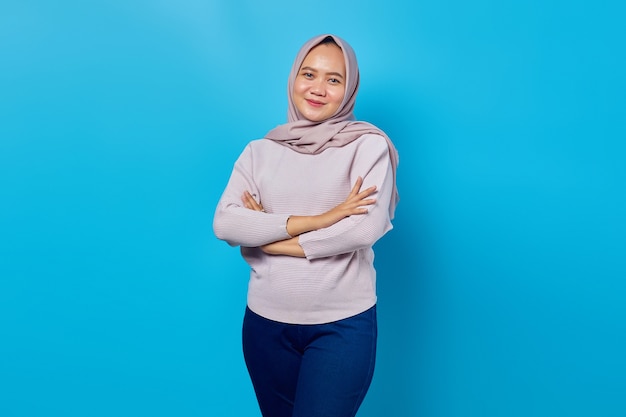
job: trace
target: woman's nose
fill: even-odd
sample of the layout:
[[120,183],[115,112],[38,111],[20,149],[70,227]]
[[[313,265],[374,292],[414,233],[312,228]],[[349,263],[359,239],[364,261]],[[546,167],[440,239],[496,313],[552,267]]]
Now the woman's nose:
[[311,93],[320,96],[324,96],[325,94],[325,86],[323,81],[320,81],[316,80],[312,86],[311,89]]

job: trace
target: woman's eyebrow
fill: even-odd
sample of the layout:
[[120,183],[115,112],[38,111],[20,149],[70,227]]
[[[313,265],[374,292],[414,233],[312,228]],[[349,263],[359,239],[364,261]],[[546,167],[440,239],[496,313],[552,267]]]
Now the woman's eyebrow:
[[[328,75],[330,75],[338,77],[343,79],[344,77],[341,73],[335,72],[329,72],[325,74]],[[301,68],[301,71],[306,70],[312,72],[316,72],[317,74],[318,70],[317,69],[307,66]]]
[[330,73],[326,73],[326,75],[332,75],[343,79],[344,77],[341,73],[335,72],[328,72]]

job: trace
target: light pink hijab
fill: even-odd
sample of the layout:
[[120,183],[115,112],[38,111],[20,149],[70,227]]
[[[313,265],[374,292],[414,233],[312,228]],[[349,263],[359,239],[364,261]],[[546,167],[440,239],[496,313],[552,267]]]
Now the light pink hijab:
[[[399,197],[395,182],[398,162],[398,153],[388,136],[380,129],[369,123],[355,120],[353,113],[359,84],[359,71],[355,53],[348,43],[336,36],[327,34],[317,36],[306,42],[299,51],[292,67],[288,83],[288,123],[280,125],[267,133],[265,137],[291,149],[299,153],[318,154],[330,147],[341,147],[355,140],[365,134],[377,134],[384,137],[388,143],[394,179],[394,190],[389,210],[392,220]],[[345,61],[346,71],[346,86],[344,98],[336,113],[328,119],[321,122],[310,121],[302,116],[293,103],[292,96],[294,81],[307,54],[327,37],[331,37],[342,49]]]

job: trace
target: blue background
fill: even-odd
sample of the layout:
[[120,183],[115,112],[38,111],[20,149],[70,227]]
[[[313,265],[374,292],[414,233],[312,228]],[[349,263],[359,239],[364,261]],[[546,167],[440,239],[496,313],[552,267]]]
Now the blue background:
[[625,7],[620,1],[488,0],[317,2],[266,1],[3,1],[0,8],[0,407],[1,416],[259,416],[240,350],[240,326],[245,300],[247,269],[238,252],[212,236],[212,213],[236,158],[246,143],[286,120],[286,78],[298,47],[312,35],[334,32],[353,44],[361,64],[362,86],[355,114],[386,129],[401,153],[399,184],[401,198],[394,229],[378,243],[380,343],[376,377],[358,417],[389,415],[435,417],[626,416],[626,127]]

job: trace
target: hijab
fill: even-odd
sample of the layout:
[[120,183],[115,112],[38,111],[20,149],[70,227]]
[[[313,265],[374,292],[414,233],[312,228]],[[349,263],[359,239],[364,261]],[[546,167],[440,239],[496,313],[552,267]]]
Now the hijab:
[[[365,134],[376,134],[385,138],[388,144],[393,174],[394,187],[389,210],[390,218],[393,219],[396,206],[399,200],[396,182],[396,171],[398,163],[398,153],[390,139],[383,131],[372,124],[361,121],[356,121],[353,112],[360,80],[356,56],[350,45],[342,39],[334,35],[318,35],[307,41],[302,47],[298,53],[291,69],[288,84],[288,123],[276,127],[266,134],[266,138],[300,153],[313,154],[318,154],[330,147],[341,147],[357,139]],[[343,52],[346,69],[346,85],[344,98],[334,115],[323,121],[311,121],[302,116],[291,99],[295,80],[300,70],[302,63],[310,51],[328,37],[332,38]]]

